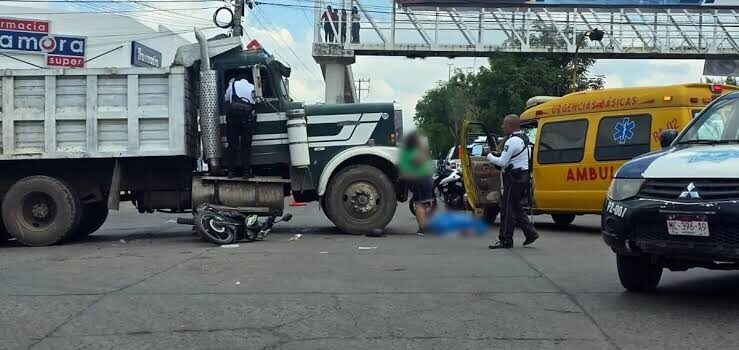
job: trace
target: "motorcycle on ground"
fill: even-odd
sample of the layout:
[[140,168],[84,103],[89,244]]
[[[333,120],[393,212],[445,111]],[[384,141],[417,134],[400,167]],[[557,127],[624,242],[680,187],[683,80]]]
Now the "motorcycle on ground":
[[231,244],[241,240],[245,240],[251,242],[265,239],[269,234],[273,225],[279,222],[287,222],[292,218],[292,214],[286,213],[280,219],[275,215],[269,215],[264,222],[260,223],[258,214],[250,214],[241,212],[229,207],[209,204],[202,204],[195,210],[194,223],[198,235],[204,240],[218,245]]

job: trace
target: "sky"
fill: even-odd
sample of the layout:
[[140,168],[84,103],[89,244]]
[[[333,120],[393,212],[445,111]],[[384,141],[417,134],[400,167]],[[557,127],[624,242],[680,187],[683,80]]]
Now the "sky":
[[[291,93],[296,99],[309,103],[322,102],[324,86],[320,69],[311,56],[313,37],[313,2],[309,0],[265,0],[265,3],[248,10],[244,22],[247,36],[260,41],[265,48],[294,69],[290,82]],[[485,58],[461,58],[453,59],[441,58],[411,59],[399,57],[360,56],[352,67],[355,79],[370,79],[369,90],[362,92],[362,102],[397,102],[402,106],[407,123],[412,119],[416,103],[426,91],[447,78],[450,67],[468,70],[478,68],[487,62]],[[606,76],[606,88],[698,82],[702,79],[703,61],[691,60],[598,60],[591,73]],[[211,19],[215,9],[223,4],[217,1],[196,2],[142,2],[137,5],[122,0],[104,5],[94,4],[99,8],[106,5],[108,9],[170,9],[170,12],[158,11],[120,13],[136,18],[153,27],[162,24],[174,30],[179,30],[192,41],[191,28],[196,26],[205,29],[207,35],[214,35],[224,31],[213,27]],[[83,6],[78,3],[30,3],[26,1],[17,5],[76,11],[92,11],[89,5]],[[390,0],[365,0],[364,5],[371,9],[385,9],[390,7]],[[289,7],[270,5],[269,3],[290,3]],[[376,21],[382,21],[384,15],[378,11]]]

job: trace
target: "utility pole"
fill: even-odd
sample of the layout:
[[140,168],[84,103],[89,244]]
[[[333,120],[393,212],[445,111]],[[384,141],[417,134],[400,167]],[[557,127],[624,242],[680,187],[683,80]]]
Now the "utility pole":
[[233,29],[233,36],[237,37],[241,37],[243,35],[242,18],[244,14],[244,0],[236,0],[235,3],[234,13],[233,22],[234,20]]
[[451,81],[452,71],[453,64],[451,63],[446,64],[448,65],[448,81]]
[[[357,103],[361,103],[361,95],[363,91],[367,91],[368,95],[369,94],[370,88],[370,80],[369,78],[365,79],[361,78],[357,80],[355,80],[355,84],[357,84],[357,94],[356,92],[357,98]],[[361,84],[365,83],[366,87],[363,88]]]

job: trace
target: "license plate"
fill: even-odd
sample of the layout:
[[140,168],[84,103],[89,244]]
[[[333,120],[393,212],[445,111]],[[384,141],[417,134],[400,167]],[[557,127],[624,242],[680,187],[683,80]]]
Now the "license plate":
[[706,216],[696,215],[667,215],[667,223],[668,233],[671,235],[691,236],[708,237],[709,235],[709,228]]

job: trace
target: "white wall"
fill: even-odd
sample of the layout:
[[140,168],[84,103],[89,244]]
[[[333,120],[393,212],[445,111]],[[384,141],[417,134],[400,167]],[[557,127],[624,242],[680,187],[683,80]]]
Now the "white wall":
[[[86,60],[122,45],[123,47],[86,64],[86,68],[121,67],[130,67],[131,41],[135,40],[162,53],[162,66],[168,66],[172,63],[177,47],[191,43],[181,35],[174,34],[167,28],[160,25],[158,29],[152,28],[132,18],[111,14],[79,13],[71,13],[59,14],[60,10],[46,10],[35,7],[24,7],[0,6],[0,17],[7,17],[27,19],[50,20],[50,33],[83,36],[87,36]],[[33,66],[4,57],[0,55],[0,69],[9,68],[18,68],[33,69]],[[30,62],[44,67],[44,56],[12,53],[4,53]],[[34,14],[41,12],[54,12],[49,14]]]

